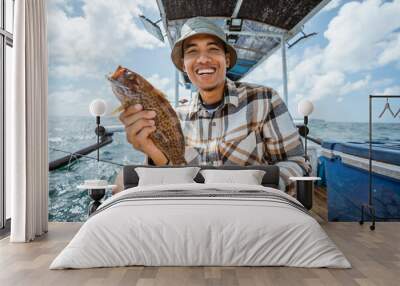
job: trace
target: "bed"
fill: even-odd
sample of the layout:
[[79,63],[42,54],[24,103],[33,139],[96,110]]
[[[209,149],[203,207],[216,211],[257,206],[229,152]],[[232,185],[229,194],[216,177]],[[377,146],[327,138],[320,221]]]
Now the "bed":
[[299,201],[276,188],[279,178],[279,168],[272,166],[258,166],[244,167],[226,166],[222,167],[198,166],[201,171],[208,169],[237,170],[242,171],[255,169],[264,171],[259,185],[253,184],[208,182],[204,183],[204,174],[197,173],[193,182],[167,184],[139,185],[138,167],[145,168],[164,168],[144,166],[124,166],[124,180],[125,190],[104,201],[94,214],[82,225],[81,229],[50,265],[50,269],[109,267],[136,265],[153,266],[276,266],[350,268],[350,264],[343,254]]

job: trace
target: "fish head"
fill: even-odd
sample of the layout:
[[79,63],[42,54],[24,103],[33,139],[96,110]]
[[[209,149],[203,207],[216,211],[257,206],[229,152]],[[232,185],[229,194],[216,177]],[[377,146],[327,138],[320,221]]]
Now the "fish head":
[[143,81],[141,81],[141,77],[136,73],[126,68],[119,66],[114,73],[106,78],[111,82],[112,88],[119,100],[123,103],[127,101],[138,100],[139,102],[144,94],[144,90]]

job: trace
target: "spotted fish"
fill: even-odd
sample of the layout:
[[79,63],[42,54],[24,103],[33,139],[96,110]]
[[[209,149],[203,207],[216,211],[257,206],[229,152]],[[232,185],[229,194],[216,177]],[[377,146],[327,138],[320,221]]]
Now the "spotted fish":
[[156,131],[152,132],[149,136],[157,147],[163,152],[173,165],[185,165],[186,163],[184,156],[185,150],[185,146],[184,137],[178,117],[176,113],[166,98],[164,94],[153,86],[148,81],[138,74],[126,68],[119,66],[113,74],[108,77],[113,91],[122,104],[114,113],[124,110],[130,105],[141,104],[144,110],[152,110],[156,111],[155,123]]

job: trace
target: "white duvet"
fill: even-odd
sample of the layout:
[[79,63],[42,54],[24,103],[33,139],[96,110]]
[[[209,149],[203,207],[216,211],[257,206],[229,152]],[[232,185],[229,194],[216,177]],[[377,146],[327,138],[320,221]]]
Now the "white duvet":
[[187,190],[205,192],[210,188],[219,191],[260,190],[299,204],[295,199],[278,190],[261,186],[230,184],[193,184],[145,186],[131,188],[108,199],[100,206],[99,210],[103,209],[86,221],[72,240],[50,265],[50,269],[106,267],[135,265],[156,266],[269,266],[319,267],[350,268],[350,264],[341,252],[322,229],[315,219],[298,208],[277,200],[265,200],[261,198],[231,197],[201,197],[147,198],[128,200],[120,200],[138,192],[154,191]]

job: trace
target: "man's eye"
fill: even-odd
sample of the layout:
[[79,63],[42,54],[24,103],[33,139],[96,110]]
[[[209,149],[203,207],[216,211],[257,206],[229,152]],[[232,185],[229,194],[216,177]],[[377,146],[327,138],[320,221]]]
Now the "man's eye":
[[222,50],[216,47],[210,47],[210,49],[209,50],[213,52],[221,52]]
[[191,54],[195,53],[195,50],[187,50],[186,49],[185,54]]

